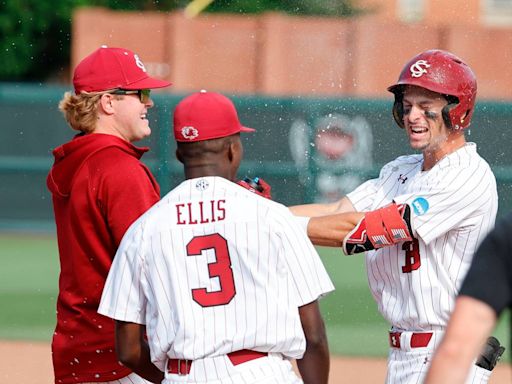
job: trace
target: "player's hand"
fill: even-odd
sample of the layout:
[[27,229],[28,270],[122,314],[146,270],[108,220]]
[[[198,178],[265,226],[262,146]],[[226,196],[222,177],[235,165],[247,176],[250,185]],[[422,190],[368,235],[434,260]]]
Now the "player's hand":
[[245,179],[236,182],[241,186],[257,194],[266,198],[271,199],[271,186],[262,179],[258,177],[252,179],[248,177],[243,178]]
[[348,233],[343,240],[343,250],[346,255],[351,255],[396,244],[402,242],[412,240],[412,229],[410,221],[410,207],[406,204],[398,204],[392,203],[382,208],[366,213],[353,230]]

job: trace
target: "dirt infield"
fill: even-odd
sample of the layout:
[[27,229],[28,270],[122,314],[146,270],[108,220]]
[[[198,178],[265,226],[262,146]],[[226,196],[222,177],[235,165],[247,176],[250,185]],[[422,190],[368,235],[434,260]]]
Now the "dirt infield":
[[[0,341],[0,383],[35,384],[53,384],[51,361],[50,346],[45,343]],[[349,358],[345,357],[333,357],[331,361],[331,372],[329,384],[349,383],[356,384],[363,384],[384,383],[386,364],[384,359]],[[512,380],[512,366],[502,363],[494,371],[490,384],[510,384]]]

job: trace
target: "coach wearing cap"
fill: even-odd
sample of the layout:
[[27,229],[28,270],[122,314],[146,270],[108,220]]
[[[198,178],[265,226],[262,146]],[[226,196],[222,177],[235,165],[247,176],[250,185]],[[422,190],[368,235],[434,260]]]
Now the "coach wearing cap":
[[57,301],[57,323],[52,342],[52,351],[55,383],[88,383],[92,382],[149,383],[119,363],[115,351],[115,326],[112,320],[97,313],[101,293],[116,250],[126,229],[144,212],[159,200],[159,187],[149,170],[139,159],[148,148],[135,147],[132,143],[148,136],[151,132],[147,115],[153,104],[149,89],[167,87],[171,83],[150,77],[140,57],[128,49],[101,47],[82,60],[75,69],[73,80],[75,93],[66,92],[59,106],[71,128],[79,132],[72,140],[53,151],[55,161],[47,179],[47,185],[52,194],[60,258],[59,294]]

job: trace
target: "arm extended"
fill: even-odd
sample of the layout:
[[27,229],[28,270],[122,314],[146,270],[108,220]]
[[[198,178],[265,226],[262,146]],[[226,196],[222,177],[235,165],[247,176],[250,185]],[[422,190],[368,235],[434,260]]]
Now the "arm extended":
[[350,212],[346,213],[343,213],[325,216],[311,217],[308,224],[307,231],[308,236],[313,244],[323,246],[339,247],[342,246],[343,240],[356,226],[364,216],[364,213],[356,212]]
[[411,211],[407,204],[398,204],[393,203],[376,210],[364,213],[352,212],[311,218],[308,224],[308,235],[315,245],[342,246],[345,254],[350,255],[396,244],[402,242],[412,240]]
[[355,208],[351,202],[347,197],[344,197],[338,201],[333,203],[317,204],[309,204],[299,205],[288,207],[295,216],[302,216],[315,217],[335,214],[349,212],[355,212]]

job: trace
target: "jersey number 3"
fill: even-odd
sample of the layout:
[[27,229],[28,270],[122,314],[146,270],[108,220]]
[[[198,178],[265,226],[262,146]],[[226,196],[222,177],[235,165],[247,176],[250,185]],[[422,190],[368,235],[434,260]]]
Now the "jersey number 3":
[[414,270],[418,270],[421,264],[419,246],[418,240],[414,238],[413,241],[406,242],[402,245],[402,249],[405,250],[405,264],[402,268],[402,273],[410,273]]
[[208,269],[210,278],[218,277],[220,285],[220,290],[216,291],[209,291],[205,288],[200,288],[192,289],[192,297],[197,303],[204,307],[218,306],[227,304],[232,300],[236,293],[233,274],[231,266],[231,260],[228,247],[227,242],[219,233],[214,234],[194,237],[187,245],[187,256],[200,256],[204,250],[213,249],[215,253],[216,258],[215,262],[208,263]]

